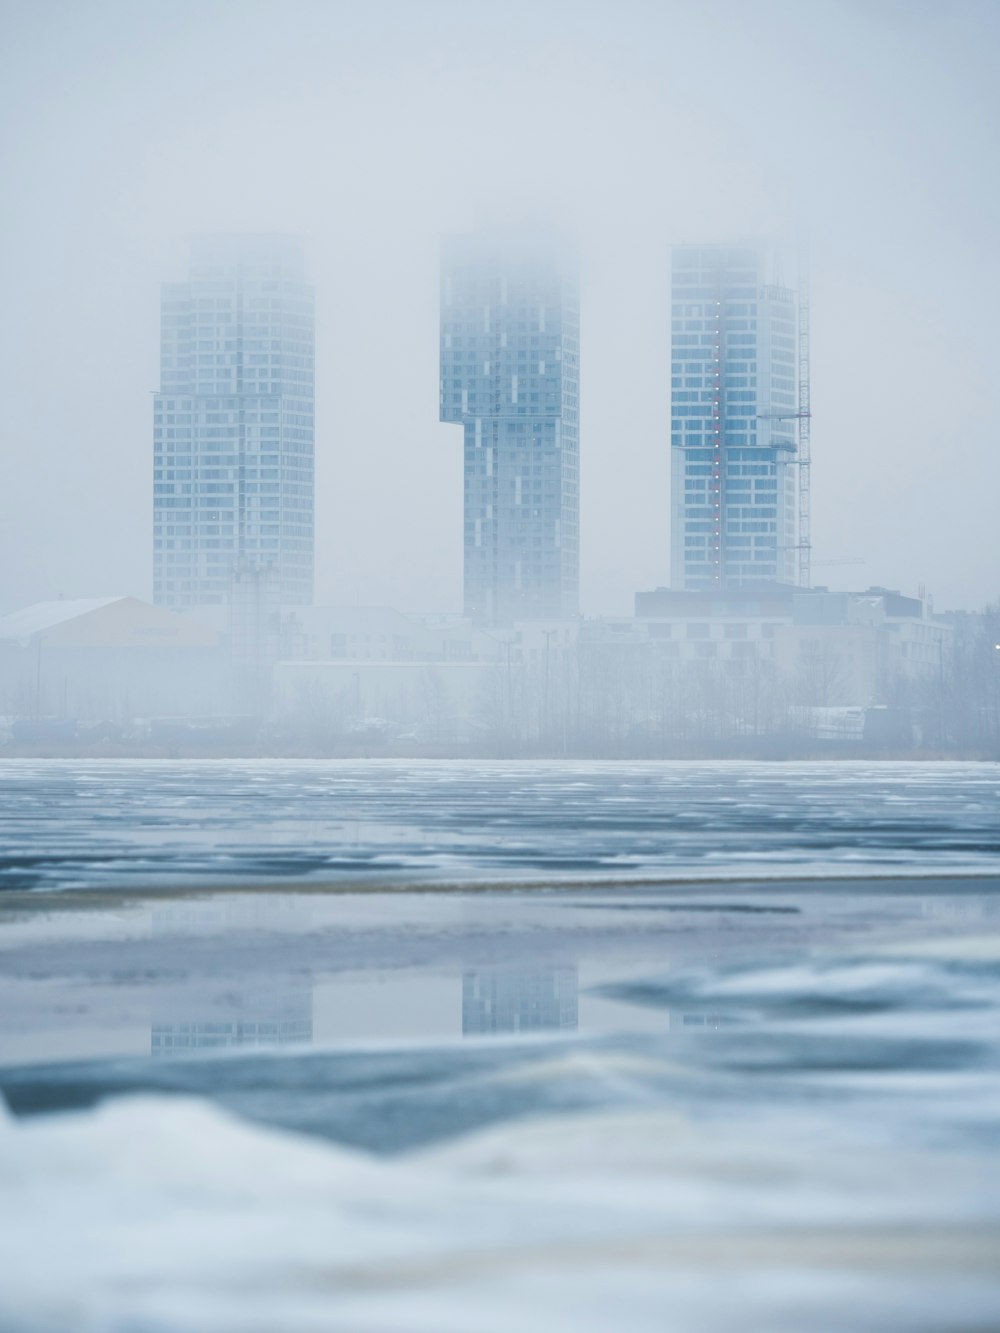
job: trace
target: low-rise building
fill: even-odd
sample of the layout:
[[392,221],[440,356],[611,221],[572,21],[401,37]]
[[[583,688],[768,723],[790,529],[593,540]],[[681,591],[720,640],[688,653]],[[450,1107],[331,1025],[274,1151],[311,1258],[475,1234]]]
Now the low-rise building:
[[789,585],[761,584],[722,590],[691,592],[663,589],[637,594],[634,621],[599,622],[603,629],[589,628],[588,637],[644,646],[659,659],[699,664],[753,661],[770,661],[785,675],[799,703],[815,706],[866,706],[899,702],[907,686],[940,672],[950,626],[934,615],[930,598],[908,596],[877,586],[862,592],[831,592],[824,588],[804,590]]
[[218,634],[198,621],[132,597],[105,597],[40,602],[0,618],[0,713],[8,718],[36,721],[55,718],[79,722],[113,721],[119,724],[148,715],[228,712],[228,659]]

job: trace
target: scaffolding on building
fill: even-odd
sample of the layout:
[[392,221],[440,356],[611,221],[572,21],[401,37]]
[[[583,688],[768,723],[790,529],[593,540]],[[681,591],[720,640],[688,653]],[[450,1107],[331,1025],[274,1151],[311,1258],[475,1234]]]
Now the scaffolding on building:
[[806,588],[811,587],[811,444],[810,433],[811,411],[810,384],[810,311],[808,251],[804,239],[798,249],[797,365],[798,369],[797,408],[795,412],[768,412],[758,414],[758,420],[797,421],[796,461],[798,469],[797,490],[797,539],[795,548],[798,554],[797,585]]

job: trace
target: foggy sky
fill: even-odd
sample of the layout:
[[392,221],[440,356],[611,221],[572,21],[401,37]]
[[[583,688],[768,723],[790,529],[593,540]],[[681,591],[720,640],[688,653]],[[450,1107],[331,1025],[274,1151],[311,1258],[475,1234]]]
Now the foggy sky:
[[669,247],[673,242],[788,237],[808,225],[813,268],[813,558],[863,558],[864,566],[816,567],[813,580],[836,586],[927,586],[940,606],[976,606],[1000,595],[998,393],[994,330],[1000,285],[997,243],[1000,5],[848,0],[432,2],[106,3],[26,1],[0,7],[0,171],[5,203],[0,220],[0,612],[47,596],[151,595],[152,397],[158,385],[159,282],[185,277],[188,236],[199,231],[289,231],[303,236],[317,293],[316,590],[318,602],[391,604],[405,611],[461,608],[462,433],[437,421],[439,236],[486,223],[548,222],[578,235],[581,254],[581,605],[586,614],[630,613],[633,591],[669,581]]

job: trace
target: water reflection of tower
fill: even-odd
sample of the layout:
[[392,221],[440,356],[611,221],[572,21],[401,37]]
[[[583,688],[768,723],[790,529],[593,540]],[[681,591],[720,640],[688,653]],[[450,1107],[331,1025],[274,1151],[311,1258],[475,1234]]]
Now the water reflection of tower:
[[549,1030],[575,1030],[578,1025],[578,974],[575,964],[555,967],[480,970],[463,974],[463,1034],[526,1032]]
[[310,985],[273,983],[266,989],[227,995],[222,1002],[173,1006],[169,1015],[154,1015],[151,1030],[151,1053],[155,1056],[164,1056],[182,1052],[232,1046],[277,1045],[312,1041],[312,991]]
[[[156,1057],[221,1047],[279,1045],[312,1041],[313,1029],[312,982],[295,977],[267,977],[218,990],[191,988],[162,1001],[159,1014],[154,1009],[151,1028],[151,1054]],[[153,936],[217,937],[226,941],[243,934],[260,934],[302,925],[303,911],[299,905],[280,900],[250,898],[220,902],[179,902],[155,910],[152,921]]]

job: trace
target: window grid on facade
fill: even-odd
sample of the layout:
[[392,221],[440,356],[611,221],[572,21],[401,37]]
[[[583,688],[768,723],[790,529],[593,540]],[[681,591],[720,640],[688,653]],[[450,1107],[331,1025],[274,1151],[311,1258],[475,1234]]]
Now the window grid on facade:
[[773,279],[765,252],[754,249],[713,246],[674,248],[671,295],[671,353],[672,565],[674,586],[694,590],[758,581],[793,582],[795,573],[796,513],[795,509],[796,309],[794,292]]
[[466,614],[485,623],[506,623],[516,619],[576,616],[578,607],[579,523],[579,310],[576,278],[556,254],[473,238],[456,238],[445,247],[442,275],[440,370],[440,418],[464,427],[464,597]]
[[188,280],[163,286],[161,304],[161,387],[154,400],[154,601],[178,608],[225,604],[237,569],[269,570],[282,602],[309,603],[313,585],[314,289],[306,283],[299,243],[282,237],[204,237],[193,242]]

